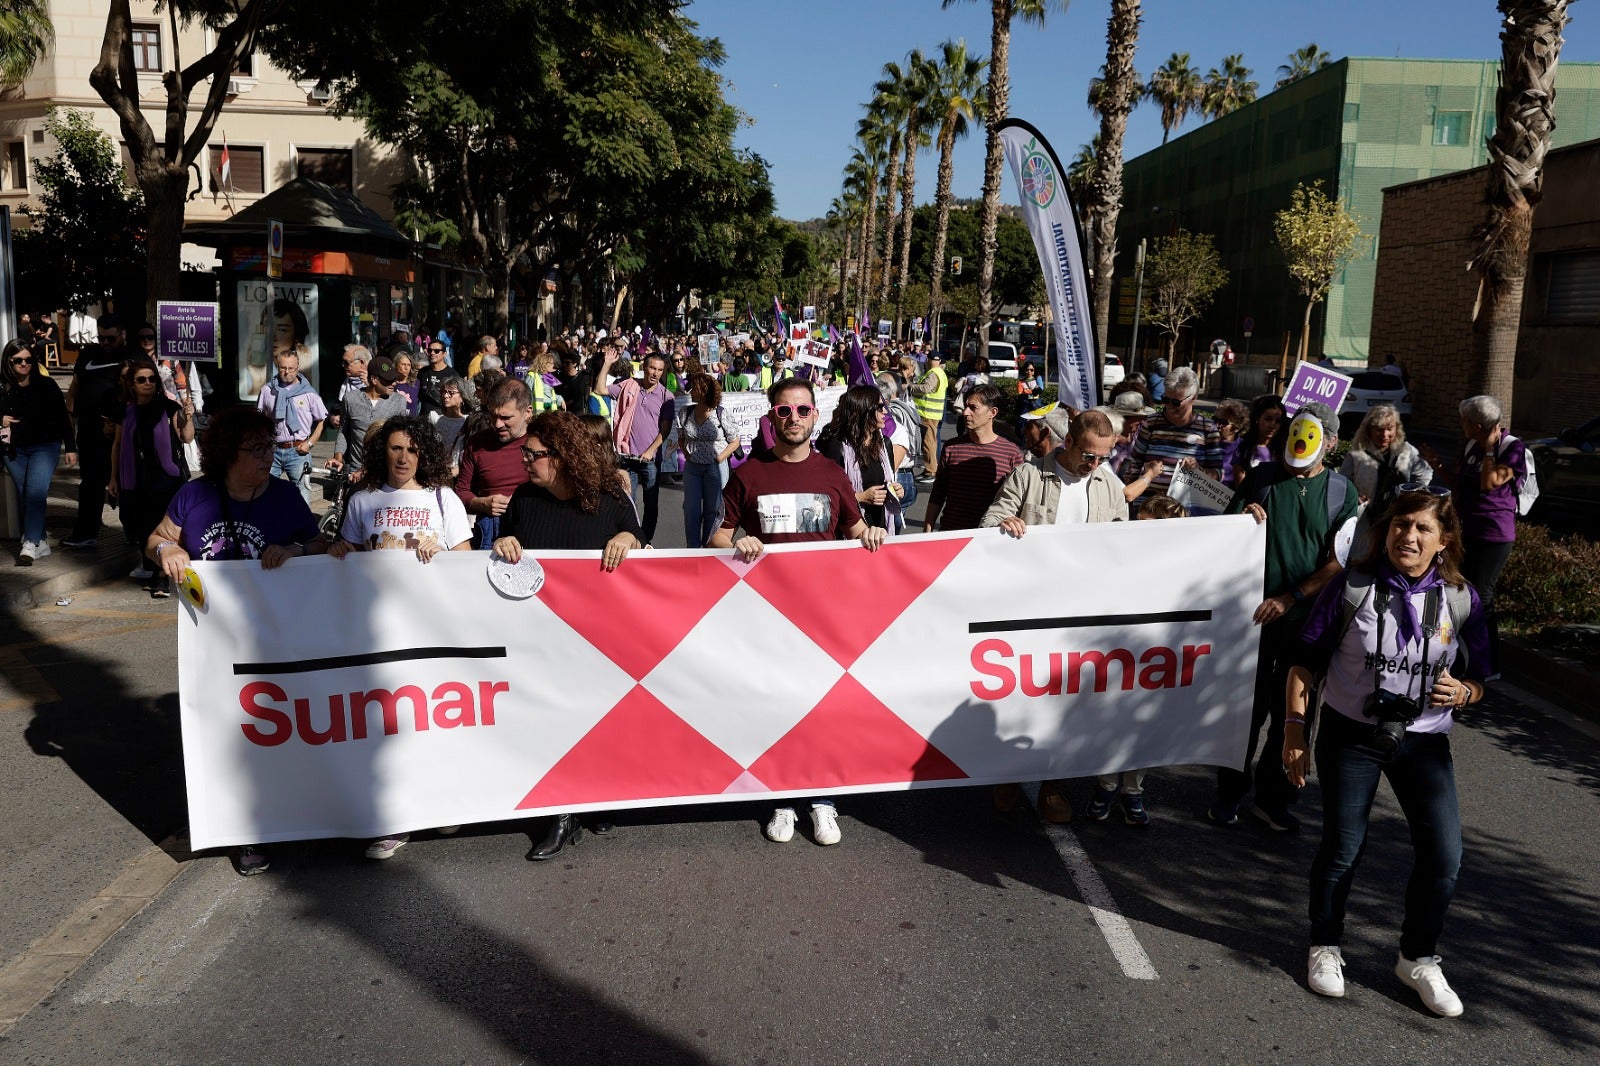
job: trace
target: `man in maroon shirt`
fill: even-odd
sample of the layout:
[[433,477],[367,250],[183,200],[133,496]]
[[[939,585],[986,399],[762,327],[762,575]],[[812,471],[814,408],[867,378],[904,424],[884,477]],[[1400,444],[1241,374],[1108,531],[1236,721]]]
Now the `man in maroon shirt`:
[[924,532],[931,532],[937,527],[946,531],[979,528],[983,515],[993,502],[999,487],[1014,469],[1024,462],[1024,457],[1017,445],[995,433],[994,423],[1000,404],[1000,391],[990,383],[969,390],[963,405],[967,433],[947,444],[942,454],[925,515]]
[[[732,549],[746,561],[755,561],[769,544],[835,540],[845,536],[856,539],[869,551],[876,551],[885,542],[885,529],[865,523],[856,501],[855,492],[842,467],[811,449],[811,436],[818,417],[812,384],[805,379],[789,378],[775,382],[768,392],[776,440],[771,449],[749,459],[734,472],[724,493],[724,522],[707,543],[711,549]],[[817,797],[810,801],[814,840],[824,846],[838,843],[841,836],[832,799]],[[794,807],[777,807],[764,832],[773,842],[787,842],[793,838],[796,819]],[[735,541],[734,532],[741,527],[745,535]]]
[[498,385],[488,399],[494,428],[475,434],[464,447],[454,488],[469,514],[477,517],[472,547],[482,550],[490,549],[496,536],[500,518],[508,507],[512,493],[527,480],[520,450],[532,416],[532,401],[526,383],[510,377]]

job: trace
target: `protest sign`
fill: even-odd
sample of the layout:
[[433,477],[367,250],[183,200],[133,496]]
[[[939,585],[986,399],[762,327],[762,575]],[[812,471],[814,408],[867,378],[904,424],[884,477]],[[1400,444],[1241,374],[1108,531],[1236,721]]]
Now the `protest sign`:
[[1203,473],[1199,469],[1180,467],[1173,474],[1167,494],[1185,507],[1191,515],[1219,515],[1225,511],[1234,494],[1233,490]]
[[[195,563],[206,589],[203,608],[185,599],[179,610],[179,697],[192,844],[198,848],[320,837],[362,837],[541,814],[1067,778],[1170,764],[1241,765],[1257,652],[1250,612],[1260,600],[1265,531],[1249,517],[1225,518],[1035,528],[1019,540],[992,529],[895,539],[873,554],[850,542],[772,547],[752,565],[719,551],[638,551],[608,574],[594,552],[537,552],[545,581],[528,599],[503,596],[487,580],[488,553],[441,553],[425,566],[400,550],[295,559],[271,572],[252,561]],[[1129,605],[1123,579],[1155,557],[1184,581],[1152,583]],[[427,618],[426,636],[383,619]],[[1040,588],[1073,589],[1071,598],[1038,596]]]
[[1353,380],[1344,374],[1302,361],[1297,363],[1288,388],[1284,395],[1283,400],[1287,415],[1291,417],[1304,404],[1315,401],[1327,404],[1337,415]]
[[201,361],[221,363],[219,323],[220,315],[220,304],[212,302],[157,301],[157,347],[156,358],[170,360]]

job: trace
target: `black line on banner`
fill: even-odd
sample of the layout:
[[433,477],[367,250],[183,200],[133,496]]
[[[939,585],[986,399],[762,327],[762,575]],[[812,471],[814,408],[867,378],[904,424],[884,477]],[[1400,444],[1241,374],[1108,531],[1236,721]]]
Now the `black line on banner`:
[[1211,621],[1212,612],[1207,610],[1134,614],[1075,616],[1048,618],[1005,620],[969,623],[969,634],[1049,629],[1146,625],[1173,622]]
[[232,671],[237,675],[291,674],[422,659],[451,658],[506,658],[506,647],[427,647],[319,658],[280,663],[236,663]]

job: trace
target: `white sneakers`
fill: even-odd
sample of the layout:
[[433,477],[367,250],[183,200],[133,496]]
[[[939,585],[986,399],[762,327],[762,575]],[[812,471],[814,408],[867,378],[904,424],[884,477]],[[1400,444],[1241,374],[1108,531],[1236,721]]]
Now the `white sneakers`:
[[53,553],[47,542],[23,541],[19,552],[20,556],[36,560],[45,558]]
[[[1438,955],[1409,960],[1402,955],[1398,956],[1395,973],[1403,983],[1417,992],[1423,1003],[1431,1012],[1443,1017],[1458,1017],[1464,1012],[1463,1004],[1444,978],[1440,964],[1441,959]],[[1311,946],[1308,956],[1308,987],[1318,995],[1341,999],[1345,994],[1345,984],[1342,972],[1344,962],[1340,948],[1336,946]]]
[[[840,843],[841,835],[835,810],[831,805],[818,804],[810,808],[814,840],[818,845],[827,846]],[[796,811],[791,807],[780,807],[775,810],[764,831],[766,838],[773,842],[786,843],[793,838],[797,820]]]
[[1416,991],[1427,1009],[1443,1017],[1457,1017],[1463,1013],[1464,1008],[1459,998],[1450,987],[1442,973],[1440,956],[1427,956],[1412,961],[1402,955],[1397,956],[1395,972],[1402,982]]
[[1341,999],[1345,994],[1345,984],[1342,974],[1344,962],[1340,948],[1336,946],[1312,946],[1309,951],[1308,966],[1308,986],[1316,994]]

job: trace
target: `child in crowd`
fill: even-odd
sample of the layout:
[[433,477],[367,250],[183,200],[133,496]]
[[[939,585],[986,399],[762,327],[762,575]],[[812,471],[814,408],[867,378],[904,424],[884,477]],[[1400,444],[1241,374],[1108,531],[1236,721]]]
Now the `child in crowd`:
[[[1145,770],[1124,770],[1119,774],[1107,774],[1099,775],[1095,792],[1087,810],[1088,817],[1096,821],[1105,821],[1109,817],[1113,803],[1120,797],[1126,823],[1135,826],[1149,826],[1150,817],[1144,804],[1142,788]],[[1188,517],[1188,512],[1182,504],[1167,496],[1159,496],[1148,499],[1140,509],[1136,520],[1147,520]]]

